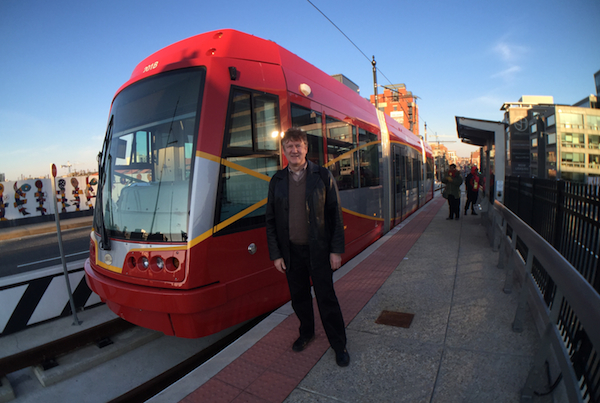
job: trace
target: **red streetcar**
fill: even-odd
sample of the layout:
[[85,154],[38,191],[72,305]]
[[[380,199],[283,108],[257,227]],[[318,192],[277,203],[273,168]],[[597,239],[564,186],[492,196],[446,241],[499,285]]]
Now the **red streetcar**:
[[89,258],[85,265],[87,283],[117,315],[133,323],[171,335],[190,338],[206,336],[279,307],[290,299],[285,276],[277,272],[268,257],[264,218],[269,179],[285,162],[279,146],[280,134],[291,126],[301,127],[309,134],[309,159],[329,168],[338,182],[344,214],[347,246],[343,259],[347,261],[433,197],[433,161],[430,147],[351,89],[275,43],[230,29],[197,35],[160,50],[139,64],[114,98],[103,148],[99,156],[99,183]]

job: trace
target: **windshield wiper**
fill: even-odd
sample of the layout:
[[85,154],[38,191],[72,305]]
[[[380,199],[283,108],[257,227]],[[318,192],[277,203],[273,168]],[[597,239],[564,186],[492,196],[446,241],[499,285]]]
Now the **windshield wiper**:
[[[161,164],[161,167],[159,172],[158,181],[158,187],[154,210],[151,223],[149,232],[152,233],[157,213],[157,209],[161,191],[162,184],[162,180],[163,172],[165,164]],[[173,115],[170,123],[168,135],[166,143],[171,145],[172,141],[170,139],[173,132],[173,125],[175,121],[180,100],[179,96],[175,105]],[[172,211],[169,216],[170,217],[169,222],[169,230],[171,230]],[[173,196],[171,194],[171,199]],[[177,140],[174,141],[177,142]]]
[[[106,227],[104,219],[104,215],[103,196],[107,178],[106,175],[106,163],[110,162],[111,158],[109,154],[114,118],[112,114],[106,132],[103,145],[102,150],[98,155],[98,162],[99,182],[97,196],[96,194],[95,224],[101,236],[100,247],[104,250],[111,250],[110,239]],[[110,197],[108,201],[110,204]]]

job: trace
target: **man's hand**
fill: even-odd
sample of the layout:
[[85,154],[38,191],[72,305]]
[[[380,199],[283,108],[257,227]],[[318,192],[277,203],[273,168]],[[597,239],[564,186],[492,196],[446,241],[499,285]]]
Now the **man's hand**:
[[335,271],[341,267],[341,255],[336,253],[330,253],[330,261],[331,269]]
[[285,274],[286,268],[283,258],[279,258],[274,261],[275,268],[280,272]]

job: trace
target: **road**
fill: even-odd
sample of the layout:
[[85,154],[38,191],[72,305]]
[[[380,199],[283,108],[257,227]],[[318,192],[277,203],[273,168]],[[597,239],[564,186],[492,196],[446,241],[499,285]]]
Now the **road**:
[[[51,233],[12,240],[0,241],[0,277],[13,275],[61,264],[57,233]],[[82,228],[66,230],[62,232],[63,247],[67,262],[84,259],[89,255],[89,235],[91,230],[90,226]]]

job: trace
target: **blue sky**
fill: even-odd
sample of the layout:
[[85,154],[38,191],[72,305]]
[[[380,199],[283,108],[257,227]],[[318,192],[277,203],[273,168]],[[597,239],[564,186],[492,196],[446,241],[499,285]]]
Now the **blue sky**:
[[[101,2],[73,1],[5,0],[0,3],[0,171],[8,180],[16,180],[22,175],[47,175],[51,163],[72,165],[72,169],[94,169],[104,133],[110,104],[116,90],[127,80],[136,64],[153,52],[174,42],[200,33],[217,29],[232,28],[274,41],[331,75],[342,73],[360,86],[362,95],[368,97],[373,91],[371,63],[347,39],[306,0],[155,1],[105,0]],[[404,83],[418,98],[421,127],[427,122],[429,140],[452,141],[457,139],[454,116],[460,116],[499,121],[503,118],[500,108],[503,102],[516,101],[523,95],[552,95],[556,103],[572,104],[595,92],[593,74],[600,69],[600,0],[547,1],[507,0],[502,2],[472,1],[310,0],[324,13],[370,58],[374,55],[380,72],[378,84]],[[476,149],[457,142],[445,144],[463,156]]]

